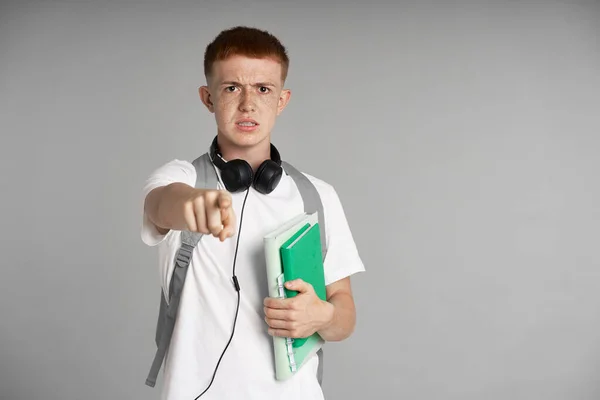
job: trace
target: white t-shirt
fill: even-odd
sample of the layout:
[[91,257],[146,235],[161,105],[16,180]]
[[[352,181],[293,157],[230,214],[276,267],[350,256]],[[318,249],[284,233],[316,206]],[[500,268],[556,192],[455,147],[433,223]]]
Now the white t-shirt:
[[[210,381],[219,358],[231,334],[237,302],[237,294],[232,283],[232,267],[238,232],[240,236],[236,265],[236,274],[241,288],[239,312],[233,338],[219,366],[212,387],[199,399],[291,400],[324,399],[317,378],[318,359],[316,355],[291,378],[283,382],[275,380],[275,372],[272,337],[268,335],[263,309],[263,299],[268,296],[263,241],[264,235],[305,210],[302,199],[292,178],[284,173],[278,187],[267,196],[250,188],[241,222],[241,209],[246,192],[233,193],[232,198],[237,224],[236,235],[222,242],[210,235],[204,235],[193,253],[181,298],[180,307],[169,350],[165,358],[162,398],[166,400],[193,400],[206,388]],[[317,189],[323,202],[328,251],[324,263],[326,285],[364,270],[337,193],[330,185],[305,173]],[[144,214],[141,235],[143,242],[158,249],[158,269],[162,290],[167,294],[174,266],[175,255],[180,245],[180,233],[175,230],[161,236]],[[176,182],[182,182],[195,187],[196,171],[189,161],[173,160],[154,171],[146,181],[143,191],[143,198],[154,188]],[[218,169],[214,168],[219,177],[219,188],[223,189]]]

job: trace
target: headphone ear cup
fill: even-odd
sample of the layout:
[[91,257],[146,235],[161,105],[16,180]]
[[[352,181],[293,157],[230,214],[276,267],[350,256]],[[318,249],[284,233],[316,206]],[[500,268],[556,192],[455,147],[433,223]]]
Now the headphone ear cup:
[[266,160],[261,164],[256,173],[254,181],[254,186],[256,190],[263,194],[268,194],[272,192],[278,184],[282,177],[282,168],[275,162],[271,160]]
[[245,160],[237,159],[236,160],[232,160],[226,163],[221,170],[221,176],[224,184],[228,191],[235,192],[248,189],[253,181],[253,171],[250,165]]

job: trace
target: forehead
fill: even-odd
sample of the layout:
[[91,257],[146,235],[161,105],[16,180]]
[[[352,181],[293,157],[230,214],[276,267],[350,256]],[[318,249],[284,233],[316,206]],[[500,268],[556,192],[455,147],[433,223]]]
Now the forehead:
[[252,58],[236,55],[223,60],[216,61],[213,65],[212,70],[213,79],[214,83],[218,84],[225,81],[234,81],[242,83],[247,83],[264,82],[269,81],[277,84],[281,84],[282,67],[280,63],[273,59],[267,58]]

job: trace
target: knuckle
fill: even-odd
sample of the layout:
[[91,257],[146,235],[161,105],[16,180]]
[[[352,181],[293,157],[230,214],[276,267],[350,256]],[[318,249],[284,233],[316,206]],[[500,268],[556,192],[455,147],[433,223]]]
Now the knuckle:
[[215,200],[217,196],[217,192],[213,190],[208,190],[203,193],[204,198],[207,202],[211,202]]
[[184,208],[184,213],[189,216],[193,214],[195,206],[193,199],[192,201],[188,201],[184,203],[183,210]]
[[203,208],[205,203],[205,200],[203,196],[198,196],[193,199],[193,204],[194,208],[199,209]]

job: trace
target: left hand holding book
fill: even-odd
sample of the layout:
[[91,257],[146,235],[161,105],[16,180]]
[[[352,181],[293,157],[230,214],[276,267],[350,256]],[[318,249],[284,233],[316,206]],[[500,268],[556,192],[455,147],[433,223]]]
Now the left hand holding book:
[[306,282],[301,279],[296,279],[285,283],[286,289],[299,292],[294,297],[284,298],[279,298],[267,297],[264,301],[264,305],[265,321],[269,327],[268,331],[270,335],[275,336],[301,338],[307,337],[324,328],[332,321],[334,313],[334,306],[330,303],[320,299],[315,292],[311,284]]

